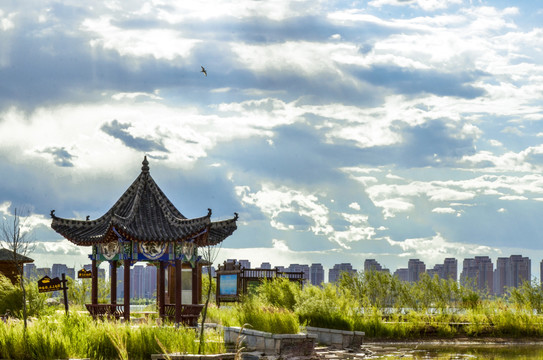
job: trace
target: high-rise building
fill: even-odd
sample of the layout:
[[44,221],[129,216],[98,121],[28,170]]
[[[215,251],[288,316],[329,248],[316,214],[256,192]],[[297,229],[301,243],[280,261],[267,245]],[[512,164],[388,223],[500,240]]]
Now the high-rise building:
[[442,278],[445,279],[452,279],[457,282],[458,276],[458,262],[456,258],[445,258],[443,266],[443,274]]
[[352,275],[356,274],[357,270],[352,268],[352,265],[349,263],[343,263],[339,264],[335,264],[329,271],[328,282],[332,283],[338,281],[340,277],[341,273],[346,272]]
[[309,275],[310,269],[309,271],[309,266],[304,264],[290,264],[290,265],[287,270],[287,272],[303,272],[304,276],[303,274],[304,283],[305,283],[309,282],[310,278],[309,279],[310,273]]
[[251,268],[251,264],[249,260],[244,259],[240,259],[239,262],[239,264],[241,265],[241,269],[242,268],[250,269]]
[[47,267],[42,267],[44,268],[37,268],[36,271],[38,278],[43,278],[41,277],[47,276],[51,277],[51,269]]
[[324,269],[321,263],[312,263],[309,269],[310,277],[310,283],[313,285],[319,286],[323,284],[324,282]]
[[432,277],[436,275],[441,279],[453,279],[455,282],[457,279],[457,260],[454,258],[446,258],[443,264],[436,264],[433,269],[428,269],[427,273]]
[[501,257],[497,259],[496,269],[494,273],[494,293],[497,295],[503,295],[508,287],[520,287],[524,281],[531,281],[531,261],[528,257],[524,257],[521,255],[511,255],[509,258]]
[[251,268],[251,264],[249,260],[244,259],[240,259],[239,261],[236,259],[227,259],[226,262],[233,262],[235,265],[236,263],[241,265],[241,269],[242,268],[250,269]]
[[390,270],[381,266],[381,264],[374,259],[366,259],[364,262],[364,270],[365,272],[372,271],[386,272],[390,272]]
[[424,263],[418,259],[409,259],[408,264],[408,281],[411,282],[415,282],[419,280],[420,275],[426,272],[426,267]]
[[505,294],[506,290],[506,280],[507,266],[509,259],[505,257],[498,257],[496,261],[496,268],[494,271],[494,287],[493,287],[495,295],[501,295]]
[[461,275],[461,283],[467,286],[471,285],[476,289],[482,291],[488,291],[491,295],[493,291],[494,282],[493,277],[493,264],[491,260],[488,256],[477,256],[474,258],[466,258],[463,262],[463,269]]
[[266,269],[270,270],[272,268],[270,263],[268,262],[265,262],[261,263],[260,269]]
[[25,278],[29,279],[38,277],[37,276],[37,269],[35,264],[33,263],[25,263],[23,273]]
[[409,279],[409,270],[406,268],[399,268],[394,272],[394,276],[395,276],[401,281],[408,281]]
[[527,281],[531,281],[531,261],[528,257],[524,257],[521,255],[511,255],[509,258],[509,264],[508,271],[506,274],[506,286],[513,287],[517,288],[521,286],[523,282]]

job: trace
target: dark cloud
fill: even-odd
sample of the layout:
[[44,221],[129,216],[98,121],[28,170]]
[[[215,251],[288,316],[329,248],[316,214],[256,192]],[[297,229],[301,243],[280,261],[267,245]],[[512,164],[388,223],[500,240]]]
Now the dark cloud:
[[128,123],[121,123],[114,119],[111,123],[107,123],[102,126],[101,130],[107,134],[119,140],[126,146],[133,149],[143,152],[159,151],[162,152],[169,152],[163,144],[161,140],[153,140],[149,138],[134,137],[127,131],[132,125]]
[[54,161],[56,165],[63,167],[73,167],[72,159],[75,157],[67,151],[64,147],[58,148],[60,147],[49,147],[39,152],[43,153],[47,153],[53,155]]

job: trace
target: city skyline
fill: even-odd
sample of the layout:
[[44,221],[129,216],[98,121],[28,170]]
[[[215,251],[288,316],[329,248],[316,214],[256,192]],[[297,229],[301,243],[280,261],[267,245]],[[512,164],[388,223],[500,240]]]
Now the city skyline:
[[[406,282],[417,282],[422,274],[426,273],[433,277],[435,275],[442,279],[451,279],[460,283],[491,295],[504,295],[507,288],[520,286],[523,281],[534,279],[531,272],[531,260],[521,255],[512,255],[508,257],[501,257],[496,260],[496,267],[488,256],[477,256],[463,259],[461,270],[458,266],[458,260],[454,258],[445,258],[442,264],[435,264],[433,268],[427,267],[425,263],[417,259],[408,259],[407,268],[397,268],[393,274],[374,259],[365,259],[363,269],[357,270],[349,263],[336,264],[326,272],[321,263],[305,264],[291,264],[287,266],[275,265],[265,261],[258,266],[252,266],[251,261],[247,259],[229,259],[225,261],[240,264],[242,268],[251,269],[275,269],[285,272],[304,272],[305,283],[316,285],[338,281],[341,273],[346,272],[353,274],[370,271],[382,271],[393,275]],[[131,268],[131,298],[148,299],[156,297],[157,279],[156,267],[135,264]],[[35,264],[29,263],[24,265],[24,273],[26,277],[34,276],[41,277],[46,275],[52,277],[60,277],[62,272],[75,279],[76,269],[70,268],[63,264],[53,264],[52,268],[36,268]],[[118,299],[123,298],[124,290],[122,281],[124,268],[121,266],[118,270],[117,293]],[[103,280],[109,275],[103,268],[99,268],[99,278]],[[540,267],[539,280],[543,271],[543,260],[539,263]],[[186,292],[184,299],[189,302],[191,295]],[[83,267],[89,271],[90,264]],[[190,287],[183,291],[190,291]],[[212,274],[215,276],[215,267]]]
[[216,263],[232,258],[248,258],[255,263],[320,264],[327,269],[346,262],[361,270],[365,258],[375,259],[393,271],[406,266],[407,259],[418,259],[428,265],[443,262],[444,258],[507,257],[513,254],[530,254],[533,274],[543,256],[543,232],[538,215],[543,213],[543,46],[541,24],[543,5],[537,1],[473,0],[372,0],[357,2],[301,1],[206,0],[202,3],[168,0],[156,2],[122,1],[27,0],[2,2],[0,15],[0,220],[11,221],[16,208],[38,243],[32,256],[39,268],[62,262],[74,267],[88,262],[89,248],[75,246],[51,230],[51,209],[61,218],[95,220],[105,213],[139,174],[144,155],[149,159],[150,172],[162,190],[186,218],[198,218],[211,209],[213,220],[223,220],[239,213],[238,229],[223,245]]

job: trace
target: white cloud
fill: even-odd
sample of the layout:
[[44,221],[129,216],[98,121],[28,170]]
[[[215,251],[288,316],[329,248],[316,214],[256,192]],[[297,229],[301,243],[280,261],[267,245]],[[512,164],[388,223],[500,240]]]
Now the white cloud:
[[387,240],[391,246],[400,248],[404,252],[404,256],[413,258],[417,257],[428,263],[437,263],[442,262],[444,258],[450,257],[459,258],[466,258],[483,254],[491,256],[501,253],[499,249],[481,245],[456,242],[450,242],[440,234],[438,233],[430,237],[406,239],[402,241]]
[[262,190],[253,193],[249,187],[236,187],[236,193],[243,203],[256,206],[265,214],[270,217],[270,223],[272,227],[282,230],[293,230],[297,227],[292,223],[287,223],[280,219],[284,216],[289,216],[302,217],[308,223],[308,227],[302,230],[308,230],[312,232],[316,235],[327,235],[331,234],[333,230],[331,226],[328,222],[329,209],[321,203],[316,195],[299,190],[292,189],[285,186],[276,186],[272,184],[262,184]]
[[436,213],[445,214],[456,214],[457,212],[458,211],[454,209],[449,207],[440,207],[432,209],[432,212]]
[[409,0],[405,1],[391,0],[373,0],[368,3],[369,6],[377,7],[379,8],[386,5],[391,6],[403,6],[418,7],[426,11],[434,11],[448,8],[452,5],[457,5],[462,3],[462,0]]
[[356,202],[352,202],[354,203],[349,204],[349,208],[356,210],[360,210],[361,209],[359,204]]
[[186,38],[180,33],[174,30],[168,29],[122,29],[113,25],[113,18],[105,16],[97,19],[88,19],[83,22],[81,29],[97,36],[89,42],[92,47],[100,46],[106,49],[112,49],[118,51],[120,55],[124,56],[129,55],[140,57],[151,55],[158,59],[165,59],[172,60],[175,58],[184,58],[189,57],[194,46],[203,40],[198,39]]

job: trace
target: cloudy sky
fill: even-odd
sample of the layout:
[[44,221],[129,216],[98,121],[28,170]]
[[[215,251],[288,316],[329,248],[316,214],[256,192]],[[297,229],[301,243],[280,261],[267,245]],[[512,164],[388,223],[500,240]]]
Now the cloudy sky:
[[[211,207],[216,221],[240,214],[238,230],[224,242],[219,261],[232,257],[249,259],[255,267],[265,260],[275,265],[321,262],[326,268],[345,261],[360,269],[365,258],[374,258],[392,270],[406,266],[409,258],[420,258],[429,268],[449,257],[463,258],[486,254],[492,258],[520,254],[532,258],[532,275],[539,278],[539,263],[543,257],[543,27],[543,7],[536,1],[474,0],[393,0],[347,1],[237,0],[233,1],[115,0],[84,2],[77,0],[5,0],[0,7],[0,216],[9,221],[16,207],[31,212],[24,222],[38,242],[33,257],[39,267],[59,262],[78,267],[87,261],[88,248],[76,248],[50,229],[49,211],[54,208],[58,216],[69,218],[99,217],[106,212],[139,174],[144,154],[149,158],[152,177],[186,217],[204,216]],[[207,70],[207,77],[199,71],[202,64]]]

